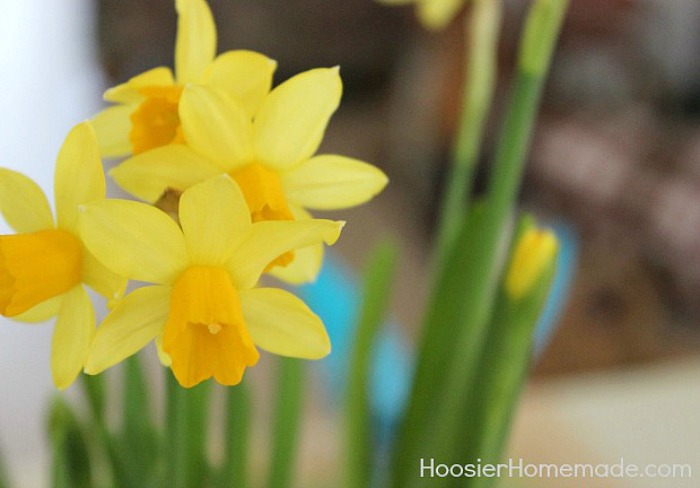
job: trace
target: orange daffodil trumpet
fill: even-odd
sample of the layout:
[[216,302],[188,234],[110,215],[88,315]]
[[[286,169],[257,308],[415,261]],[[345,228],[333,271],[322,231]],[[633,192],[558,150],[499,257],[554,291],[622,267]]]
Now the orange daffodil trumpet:
[[[212,87],[189,85],[182,92],[179,107],[179,118],[187,146],[179,144],[165,146],[134,156],[112,170],[110,174],[121,187],[137,197],[150,202],[156,202],[167,189],[184,190],[196,183],[221,174],[228,174],[240,186],[254,221],[275,220],[307,220],[311,218],[306,209],[330,210],[346,208],[366,202],[383,189],[387,182],[386,176],[377,168],[359,160],[332,154],[314,156],[321,142],[328,121],[339,105],[342,91],[342,83],[337,68],[320,68],[301,73],[278,86],[265,97],[253,118],[241,103],[224,92]],[[296,284],[313,280],[320,269],[323,251],[322,243],[275,258],[270,264],[271,273],[288,282]]]
[[220,383],[231,386],[239,383],[246,367],[254,365],[259,357],[257,347],[279,355],[313,359],[320,358],[330,353],[330,342],[322,323],[297,297],[283,290],[272,288],[254,288],[261,274],[271,261],[286,252],[321,241],[331,244],[338,238],[343,223],[326,220],[282,221],[271,220],[253,223],[243,195],[230,177],[223,175],[193,186],[182,194],[179,206],[180,227],[161,210],[141,203],[119,200],[105,200],[83,206],[80,221],[81,234],[88,248],[113,271],[133,279],[156,284],[138,289],[125,297],[109,314],[99,328],[88,356],[85,372],[96,374],[136,352],[153,339],[162,345],[161,359],[169,363],[181,386],[190,387],[213,376]]
[[175,49],[175,75],[168,67],[158,67],[138,75],[124,83],[106,91],[104,97],[106,101],[117,104],[104,110],[93,119],[100,144],[101,154],[105,157],[118,157],[140,153],[159,146],[185,142],[180,125],[178,106],[184,86],[191,83],[219,88],[238,101],[251,118],[270,89],[276,65],[274,61],[260,54],[245,50],[231,51],[216,56],[217,33],[210,9],[205,0],[176,0],[176,9],[178,13],[178,30]]
[[426,29],[435,30],[439,30],[445,28],[459,11],[461,7],[465,4],[465,0],[377,0],[381,3],[389,5],[404,5],[412,3],[416,5],[418,19]]
[[83,368],[91,342],[95,334],[95,317],[93,307],[84,285],[87,285],[111,301],[120,299],[126,287],[126,280],[104,267],[85,247],[78,233],[78,205],[99,201],[105,198],[105,181],[94,132],[89,123],[81,123],[70,132],[58,155],[55,171],[55,186],[56,222],[53,217],[46,197],[35,183],[21,174],[7,169],[0,169],[0,210],[8,223],[18,234],[0,236],[0,314],[22,321],[37,322],[57,316],[53,337],[51,363],[54,382],[60,390],[68,387]]

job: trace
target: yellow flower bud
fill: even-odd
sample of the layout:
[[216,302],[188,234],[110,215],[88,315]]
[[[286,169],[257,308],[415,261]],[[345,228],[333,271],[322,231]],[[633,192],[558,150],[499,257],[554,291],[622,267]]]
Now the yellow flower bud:
[[505,281],[505,289],[510,298],[516,300],[523,298],[533,287],[543,272],[556,256],[558,245],[556,237],[551,230],[532,227],[524,232],[515,247],[507,273]]

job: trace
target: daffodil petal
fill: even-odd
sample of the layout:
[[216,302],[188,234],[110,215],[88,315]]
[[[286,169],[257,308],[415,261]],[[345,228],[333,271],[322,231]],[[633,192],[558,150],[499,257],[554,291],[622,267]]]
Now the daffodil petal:
[[126,296],[107,316],[98,328],[86,361],[85,372],[89,374],[97,374],[127,358],[141,349],[161,332],[166,322],[169,310],[170,287],[162,286],[150,286],[138,289]]
[[54,190],[56,206],[56,213],[59,227],[72,232],[77,232],[78,205],[105,198],[105,179],[94,130],[89,122],[83,122],[72,129],[60,150],[57,158],[54,182]]
[[55,224],[50,207],[45,195],[39,186],[29,178],[15,171],[0,167],[0,211],[7,222],[14,230],[20,233],[26,233],[53,228]]
[[168,215],[156,208],[142,203],[123,200],[103,200],[82,207],[80,222],[80,234],[86,247],[97,259],[114,272],[131,279],[162,284],[171,283],[188,263],[188,257],[185,243],[181,230]]
[[130,116],[136,107],[136,105],[131,104],[129,105],[118,105],[106,108],[91,119],[94,128],[97,136],[99,149],[101,156],[107,158],[113,158],[122,157],[132,152],[132,147],[129,138],[129,133],[131,129],[131,123]]
[[418,2],[417,7],[417,11],[418,17],[422,24],[428,29],[437,30],[442,29],[450,23],[458,11],[464,4],[465,0],[423,0]]
[[251,118],[255,115],[265,97],[271,89],[273,75],[277,65],[275,61],[261,54],[251,51],[238,50],[226,52],[220,55],[207,67],[204,77],[204,83],[222,90],[236,100]]
[[165,67],[157,67],[133,77],[126,82],[111,88],[106,91],[103,96],[104,100],[115,103],[130,104],[140,103],[145,98],[140,92],[141,88],[153,86],[170,86],[174,84],[174,80],[171,69]]
[[251,144],[252,124],[250,117],[242,107],[230,97],[223,92],[215,88],[193,85],[189,85],[184,91],[181,98],[179,109],[180,118],[185,138],[190,146],[196,151],[210,159],[225,171],[230,171],[236,167],[252,162]]
[[66,293],[58,314],[55,326],[52,342],[52,353],[51,357],[52,373],[55,385],[62,390],[70,386],[83,368],[91,342],[95,334],[95,317],[92,304],[87,293],[80,284]]
[[212,14],[205,0],[176,0],[176,9],[178,13],[178,28],[175,51],[175,62],[176,76],[178,83],[182,84],[199,81],[206,67],[214,58],[216,51],[216,30]]
[[28,310],[11,318],[15,320],[27,323],[37,323],[44,322],[57,315],[59,311],[64,298],[66,294],[62,294],[49,299],[40,303]]
[[235,251],[231,259],[226,265],[238,290],[243,290],[253,287],[268,264],[281,255],[289,251],[306,247],[324,241],[329,244],[335,243],[345,222],[338,222],[320,219],[311,219],[300,221],[264,221],[253,224],[250,234]]
[[[275,266],[267,273],[289,284],[295,285],[299,285],[315,281],[321,269],[323,260],[324,251],[322,243],[318,243],[294,251],[294,260],[285,266]],[[295,219],[299,221],[303,221],[313,219],[313,216],[303,208],[297,205],[290,205],[290,209]]]
[[144,98],[143,94],[139,91],[143,88],[155,86],[170,86],[174,84],[174,78],[171,69],[163,66],[154,68],[130,78],[129,80],[106,90],[103,95],[104,100],[112,103],[132,105],[140,103]]
[[304,72],[288,80],[277,87],[266,97],[256,117],[254,129],[254,147],[260,163],[279,169],[287,169],[307,159],[315,153],[322,139],[327,123],[339,104],[342,92],[342,85],[338,68],[321,68]]
[[186,146],[177,144],[163,146],[144,152],[126,160],[111,170],[109,174],[120,187],[136,197],[151,203],[155,202],[169,189],[183,191],[195,184],[221,174],[222,170]]
[[191,187],[182,195],[179,205],[179,217],[191,259],[193,264],[216,266],[224,265],[230,258],[235,249],[251,230],[250,212],[239,188],[226,174]]
[[162,365],[169,368],[172,364],[172,360],[170,356],[163,350],[163,344],[165,328],[162,328],[154,340],[158,357]]
[[123,297],[128,281],[125,277],[120,276],[107,268],[88,250],[84,249],[82,260],[82,268],[81,272],[83,282],[111,302],[119,300]]
[[274,354],[291,357],[310,359],[320,359],[329,354],[331,350],[330,340],[322,322],[301,300],[292,294],[283,290],[274,288],[258,288],[240,292],[241,305],[248,330],[256,346]]
[[295,285],[299,285],[315,281],[321,269],[323,260],[324,251],[323,244],[316,244],[314,245],[295,250],[293,261],[286,266],[274,266],[269,272],[269,274],[289,284]]
[[337,155],[320,155],[312,158],[290,171],[282,173],[282,180],[285,191],[285,195],[290,202],[307,208],[327,210],[347,208],[367,202],[384,188],[388,181],[386,175],[376,167],[362,161]]

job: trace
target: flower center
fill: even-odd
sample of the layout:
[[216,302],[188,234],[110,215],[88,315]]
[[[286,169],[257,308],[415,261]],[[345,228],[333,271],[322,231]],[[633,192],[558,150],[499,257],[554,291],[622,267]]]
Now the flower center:
[[63,294],[81,282],[82,248],[81,242],[69,232],[58,229],[50,229],[24,234],[0,236],[0,314],[11,317],[22,313],[50,298]]
[[145,99],[130,116],[132,126],[129,136],[134,154],[138,154],[154,148],[170,144],[185,143],[178,112],[178,105],[183,88],[179,86],[150,86],[139,89]]
[[[260,164],[253,163],[231,173],[232,178],[238,183],[251,213],[251,218],[253,222],[268,220],[295,220],[287,202],[279,175],[275,171],[271,170]],[[273,266],[286,266],[294,260],[294,252],[290,251],[280,256],[271,262],[265,270],[269,271]]]
[[183,387],[190,387],[213,376],[220,384],[235,385],[241,381],[245,368],[257,363],[259,355],[247,330],[238,295],[226,271],[222,268],[207,266],[190,266],[178,277],[172,288],[170,309],[163,340],[163,348],[172,360],[172,370],[178,381]]

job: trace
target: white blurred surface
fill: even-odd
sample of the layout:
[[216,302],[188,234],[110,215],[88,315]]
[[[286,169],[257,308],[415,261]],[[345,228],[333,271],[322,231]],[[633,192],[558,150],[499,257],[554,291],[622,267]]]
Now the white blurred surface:
[[569,464],[582,463],[615,465],[623,457],[626,463],[640,466],[686,464],[692,468],[692,478],[561,479],[535,480],[512,485],[543,488],[576,488],[584,486],[603,488],[695,488],[700,485],[700,457],[697,452],[700,432],[700,359],[696,357],[621,371],[582,375],[530,385],[524,396],[516,421],[511,442],[511,457],[524,459],[526,463],[538,464],[542,463]]
[[[52,181],[55,158],[65,136],[73,125],[93,115],[100,106],[100,95],[103,85],[96,61],[96,43],[93,30],[94,2],[83,0],[0,0],[0,162],[0,166],[15,169],[31,177],[44,188],[50,201],[53,201]],[[48,467],[48,457],[45,442],[45,410],[50,396],[55,392],[50,373],[50,347],[52,323],[33,325],[16,323],[0,317],[0,446],[16,487],[34,487],[43,486]],[[8,233],[8,227],[2,221],[0,233]]]

